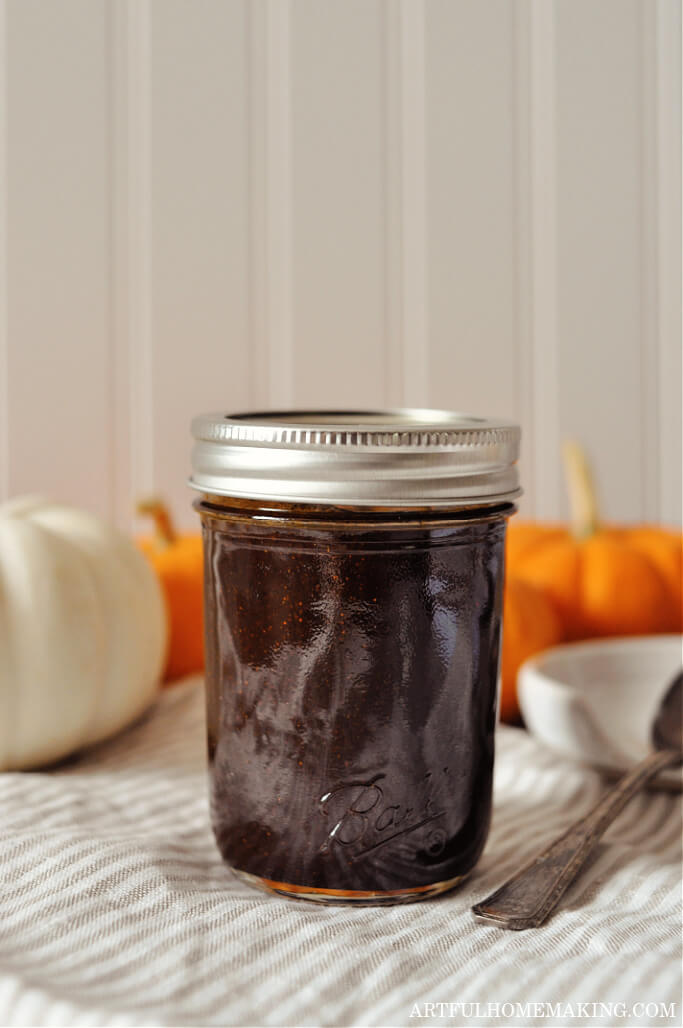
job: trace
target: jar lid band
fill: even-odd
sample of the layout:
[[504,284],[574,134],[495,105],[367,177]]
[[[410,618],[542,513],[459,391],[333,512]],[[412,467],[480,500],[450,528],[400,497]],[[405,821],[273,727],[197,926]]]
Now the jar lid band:
[[192,487],[205,493],[279,502],[387,507],[448,507],[490,505],[510,501],[521,495],[516,464],[519,452],[520,429],[515,424],[448,411],[423,409],[393,409],[378,411],[296,411],[201,415],[193,420]]

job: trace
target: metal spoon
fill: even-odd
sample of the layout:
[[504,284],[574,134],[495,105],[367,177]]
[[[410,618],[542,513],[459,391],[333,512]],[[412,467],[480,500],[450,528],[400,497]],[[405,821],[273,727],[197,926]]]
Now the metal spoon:
[[652,729],[653,752],[619,780],[587,815],[575,823],[559,838],[492,894],[471,909],[477,920],[516,930],[540,926],[552,912],[567,889],[581,871],[602,835],[632,797],[663,769],[683,760],[683,730],[682,717],[683,671],[672,681],[660,704]]

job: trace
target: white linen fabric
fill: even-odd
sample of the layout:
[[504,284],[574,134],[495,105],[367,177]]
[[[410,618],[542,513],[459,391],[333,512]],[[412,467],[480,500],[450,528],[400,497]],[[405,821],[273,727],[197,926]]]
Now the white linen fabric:
[[209,828],[205,758],[203,691],[197,679],[166,690],[151,713],[121,736],[49,772],[0,774],[0,1023],[7,1025],[614,1025],[681,1025],[681,943],[680,797],[665,792],[639,795],[609,830],[598,857],[568,893],[557,914],[541,929],[517,933],[475,923],[469,909],[488,893],[597,800],[605,784],[596,772],[559,759],[519,729],[499,729],[493,824],[485,855],[466,885],[443,897],[402,907],[346,909],[272,897],[239,883],[222,863]]

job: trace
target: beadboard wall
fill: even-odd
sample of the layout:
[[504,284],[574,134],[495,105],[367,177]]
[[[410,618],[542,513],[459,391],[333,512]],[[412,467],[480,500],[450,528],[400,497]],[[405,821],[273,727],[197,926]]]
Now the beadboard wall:
[[181,524],[194,524],[187,488],[190,416],[204,410],[312,405],[433,405],[513,418],[522,423],[525,513],[557,518],[566,510],[558,461],[561,438],[576,436],[590,451],[606,516],[678,522],[681,516],[680,1],[672,0],[2,0],[0,21],[0,496],[36,491],[81,504],[130,527],[135,498],[153,492],[167,496]]

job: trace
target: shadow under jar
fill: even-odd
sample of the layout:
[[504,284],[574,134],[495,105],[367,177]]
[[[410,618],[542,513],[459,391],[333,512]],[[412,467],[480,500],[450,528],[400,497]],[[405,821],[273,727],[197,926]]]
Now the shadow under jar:
[[443,411],[394,410],[381,412],[291,412],[201,416],[194,421],[193,486],[203,494],[194,504],[201,515],[204,542],[207,711],[213,827],[220,851],[233,871],[248,882],[282,894],[324,902],[381,904],[421,899],[453,887],[473,868],[485,844],[490,820],[506,523],[519,493],[516,468],[520,434],[516,426]]

